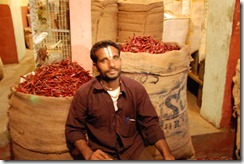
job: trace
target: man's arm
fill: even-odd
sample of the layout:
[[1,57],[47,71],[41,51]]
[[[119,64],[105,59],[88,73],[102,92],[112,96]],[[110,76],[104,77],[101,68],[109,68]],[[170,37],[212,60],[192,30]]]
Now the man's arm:
[[88,145],[86,140],[82,139],[81,140],[77,140],[74,144],[75,146],[83,156],[85,159],[85,160],[89,160],[91,155],[92,155],[93,152]]
[[162,139],[158,141],[155,143],[155,146],[164,158],[166,160],[175,160],[175,159],[172,153],[171,152],[171,151],[165,139]]
[[103,151],[99,149],[93,152],[89,146],[88,145],[86,140],[82,139],[81,140],[77,140],[74,144],[75,146],[83,156],[85,159],[86,160],[111,160],[113,159],[109,157],[109,155],[104,152]]

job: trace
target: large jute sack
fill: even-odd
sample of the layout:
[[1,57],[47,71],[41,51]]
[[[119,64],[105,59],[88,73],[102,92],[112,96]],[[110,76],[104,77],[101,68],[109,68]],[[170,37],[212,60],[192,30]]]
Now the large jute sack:
[[[155,31],[159,31],[158,28],[159,30],[161,26],[162,28],[163,23],[159,23],[154,25],[155,24],[149,24],[142,29],[141,28],[141,24],[127,23],[120,23],[120,28],[123,28],[124,31],[133,31],[140,32],[141,34],[143,33],[145,37],[146,32],[147,33],[152,32],[151,34]],[[152,37],[154,38],[153,35]],[[161,33],[161,30],[160,31]],[[127,39],[128,41],[128,38]]]
[[[157,12],[148,12],[144,11],[140,12],[132,11],[134,12],[129,12],[120,10],[120,12],[118,14],[120,22],[121,23],[127,23],[127,22],[136,24],[140,24],[144,23],[146,24],[157,23],[162,23],[163,21],[163,19],[159,19],[159,15],[161,18],[162,16],[161,14],[157,14],[161,11]],[[163,8],[164,7],[161,7],[162,9],[159,10],[163,10]],[[147,21],[145,22],[145,19],[146,17]]]
[[92,6],[95,5],[101,7],[103,7],[105,5],[117,3],[117,0],[92,0]]
[[183,3],[182,0],[164,0],[165,11],[169,11],[171,13],[175,15],[180,15],[184,14],[182,12]]
[[[166,139],[168,143],[170,148],[176,159],[184,159],[189,158],[194,155],[194,151],[188,126],[187,103],[187,78],[190,61],[192,60],[191,56],[189,52],[190,51],[188,46],[184,45],[178,50],[171,51],[161,54],[138,53],[122,52],[121,57],[123,62],[122,69],[123,74],[136,80],[143,84],[147,91],[160,119],[160,124],[165,133]],[[153,155],[157,156],[158,154],[156,150]]]
[[237,124],[236,141],[236,147],[235,154],[238,160],[240,160],[240,129],[241,125],[240,116],[241,112],[240,114],[240,59],[238,59],[238,63],[237,61],[235,76],[233,77],[233,81],[234,85],[233,86],[232,93],[234,100],[233,115],[237,120]]
[[174,15],[170,15],[172,16],[166,17],[164,18],[164,22],[163,37],[162,41],[165,42],[176,42],[182,45],[186,44],[187,37],[189,30],[189,26],[190,18],[188,17],[182,17],[184,16],[179,17]]
[[150,0],[146,1],[138,0],[119,0],[118,3],[118,36],[117,40],[121,43],[125,43],[129,38],[133,36],[133,34],[144,36],[146,35],[150,35],[151,36],[157,40],[161,41],[162,39],[163,27],[164,17],[163,19],[164,9],[164,4],[162,0]]
[[1,56],[0,59],[0,80],[2,80],[4,76],[4,72],[3,69],[4,71],[3,67],[3,63],[1,59]]
[[[191,4],[190,12],[190,16],[189,31],[187,38],[187,43],[190,47],[191,48],[190,51],[191,54],[199,50],[200,46],[200,44],[204,44],[202,45],[203,47],[206,43],[206,39],[202,30],[205,30],[202,28],[206,28],[207,27],[203,24],[208,22],[204,21],[208,19],[205,18],[204,12],[207,12],[207,10],[204,11],[205,3],[205,1],[199,0],[191,0],[190,6]],[[202,56],[205,53],[199,53],[201,54],[200,59],[203,59],[199,61],[201,61],[206,57]],[[204,39],[202,42],[201,39]]]
[[92,0],[91,3],[91,10],[92,30],[92,42],[93,44],[100,40],[109,39],[116,42],[117,40],[117,21],[118,7],[117,0]]
[[149,11],[154,9],[160,7],[164,6],[164,1],[160,0],[145,0],[147,1],[143,0],[118,0],[119,8],[119,10],[126,11]]
[[10,107],[9,108],[9,129],[12,142],[14,159],[19,160],[71,160],[73,159],[66,144],[65,133],[65,124],[69,109],[72,98],[61,98],[40,96],[17,92],[13,86],[11,89],[11,96],[9,100]]

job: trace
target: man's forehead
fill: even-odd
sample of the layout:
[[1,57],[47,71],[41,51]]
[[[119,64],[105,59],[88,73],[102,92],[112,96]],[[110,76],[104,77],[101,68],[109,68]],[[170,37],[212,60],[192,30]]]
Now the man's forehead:
[[104,49],[105,53],[107,56],[111,56],[112,55],[112,51],[110,45],[109,47],[105,47]]
[[107,46],[109,47],[105,47],[101,49],[107,57],[112,57],[116,54],[113,53],[117,52],[117,49],[111,46]]

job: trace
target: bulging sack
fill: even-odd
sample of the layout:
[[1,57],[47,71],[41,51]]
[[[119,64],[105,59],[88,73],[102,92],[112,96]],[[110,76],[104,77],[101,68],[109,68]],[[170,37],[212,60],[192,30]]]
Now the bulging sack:
[[11,89],[11,96],[9,100],[10,107],[9,110],[9,128],[10,134],[13,144],[13,150],[14,158],[18,160],[71,160],[73,159],[70,153],[66,144],[65,133],[65,124],[69,109],[72,97],[66,98],[61,98],[40,96],[18,92],[17,92],[13,86]]
[[187,103],[187,79],[190,61],[192,60],[189,50],[189,46],[182,46],[180,50],[175,50],[160,54],[138,53],[122,52],[121,56],[123,63],[122,70],[124,75],[134,79],[138,81],[143,84],[148,93],[151,100],[156,110],[160,120],[160,124],[165,133],[166,139],[168,143],[170,148],[176,159],[182,159],[189,158],[194,155],[194,151],[188,126]]

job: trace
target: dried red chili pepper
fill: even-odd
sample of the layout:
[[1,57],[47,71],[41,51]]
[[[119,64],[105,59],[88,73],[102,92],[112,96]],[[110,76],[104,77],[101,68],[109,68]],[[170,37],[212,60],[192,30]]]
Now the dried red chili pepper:
[[88,81],[92,78],[89,73],[90,72],[83,69],[78,63],[69,61],[70,60],[63,60],[60,62],[52,63],[52,64],[45,66],[38,67],[34,75],[30,74],[26,76],[20,76],[25,79],[25,81],[21,83],[20,82],[16,88],[17,91],[25,93],[44,96],[55,97],[69,97],[73,96],[79,87]]
[[150,36],[135,36],[135,33],[132,38],[128,38],[131,40],[126,41],[126,43],[124,44],[120,44],[121,51],[126,52],[131,52],[135,53],[144,52],[155,54],[164,53],[168,51],[177,50],[178,50],[181,48],[177,45],[173,45],[169,43],[165,43],[158,41],[154,39]]

